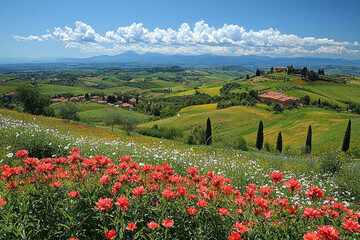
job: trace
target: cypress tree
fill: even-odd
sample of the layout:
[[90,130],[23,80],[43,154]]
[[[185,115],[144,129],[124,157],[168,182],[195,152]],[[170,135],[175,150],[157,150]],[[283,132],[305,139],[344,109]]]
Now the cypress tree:
[[282,137],[281,130],[278,135],[277,140],[276,148],[281,154],[282,150]]
[[263,145],[264,136],[263,133],[263,122],[260,120],[257,136],[256,145],[256,149],[257,147],[260,151],[262,149]]
[[311,125],[309,125],[307,137],[306,142],[306,153],[311,153],[312,147],[312,132]]
[[207,145],[211,145],[212,141],[212,136],[211,123],[210,118],[207,119],[206,128],[206,140],[205,144]]
[[349,119],[348,125],[346,130],[343,142],[342,151],[346,152],[349,148],[350,142],[351,124],[351,120]]

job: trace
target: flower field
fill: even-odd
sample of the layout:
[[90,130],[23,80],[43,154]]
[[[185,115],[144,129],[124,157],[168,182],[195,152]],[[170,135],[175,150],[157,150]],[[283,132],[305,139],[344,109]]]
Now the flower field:
[[[318,173],[316,160],[283,159],[201,147],[196,148],[140,137],[129,137],[122,134],[66,123],[56,119],[38,117],[0,110],[0,176],[0,239],[226,239],[359,239],[359,196],[341,187],[333,176]],[[359,170],[350,164],[345,167],[353,170],[347,173]]]

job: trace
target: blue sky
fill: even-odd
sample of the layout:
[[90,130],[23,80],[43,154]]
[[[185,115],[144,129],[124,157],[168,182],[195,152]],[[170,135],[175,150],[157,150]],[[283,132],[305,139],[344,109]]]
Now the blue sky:
[[0,0],[0,57],[23,57],[32,58],[55,57],[86,57],[104,54],[115,55],[131,49],[139,53],[152,52],[170,54],[196,55],[201,54],[232,55],[259,55],[292,57],[297,56],[328,57],[354,59],[360,59],[360,13],[360,1],[306,0],[299,1],[265,0],[238,1],[224,0],[189,1],[155,0],[157,1],[143,0],[114,1],[106,0],[63,0],[59,1],[49,0]]

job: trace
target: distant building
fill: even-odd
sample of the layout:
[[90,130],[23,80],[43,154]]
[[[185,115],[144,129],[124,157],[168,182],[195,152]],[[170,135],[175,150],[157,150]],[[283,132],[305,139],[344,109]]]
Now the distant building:
[[74,102],[78,102],[81,100],[77,97],[71,97],[69,100],[69,101]]
[[275,71],[278,72],[286,72],[287,70],[287,68],[285,67],[275,67]]
[[124,109],[131,110],[133,109],[133,105],[126,103],[122,103],[124,104],[121,104],[118,106]]
[[259,96],[260,101],[261,101],[269,105],[270,105],[277,102],[284,106],[292,105],[296,105],[299,104],[299,99],[298,99],[294,97],[290,97],[285,94],[269,91],[265,93],[260,95]]
[[98,104],[107,104],[107,101],[97,101]]
[[54,103],[63,102],[67,102],[68,100],[63,97],[62,96],[59,100],[59,98],[55,98],[51,99],[51,102]]
[[129,102],[136,103],[136,98],[131,98],[130,97]]

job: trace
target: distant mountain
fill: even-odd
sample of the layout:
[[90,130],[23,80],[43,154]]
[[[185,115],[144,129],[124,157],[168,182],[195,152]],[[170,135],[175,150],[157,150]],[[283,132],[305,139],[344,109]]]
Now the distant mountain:
[[230,65],[253,66],[285,66],[293,64],[295,66],[324,65],[355,66],[360,65],[360,59],[356,60],[337,59],[327,58],[313,58],[309,57],[283,58],[250,55],[248,56],[222,56],[205,54],[207,55],[170,55],[151,53],[138,54],[132,51],[128,51],[121,54],[113,56],[105,55],[98,56],[82,59],[59,59],[58,62],[67,62],[90,63],[121,63],[129,65],[135,64],[138,65],[169,65],[192,66],[219,66]]
[[331,65],[338,66],[360,66],[360,59],[354,60],[323,58],[299,57],[290,57],[284,58],[252,55],[248,56],[233,56],[203,55],[169,55],[153,53],[149,53],[139,54],[132,51],[128,51],[121,54],[112,56],[107,55],[103,55],[86,58],[53,58],[31,59],[18,59],[0,58],[0,71],[4,72],[9,71],[28,71],[32,69],[40,70],[81,69],[94,69],[104,67],[148,67],[178,65],[178,66],[194,68],[209,67],[214,67],[232,65],[247,67],[251,69],[256,68],[268,68],[272,66],[287,66],[292,64],[296,67],[300,67],[304,66],[311,67],[327,66]]

